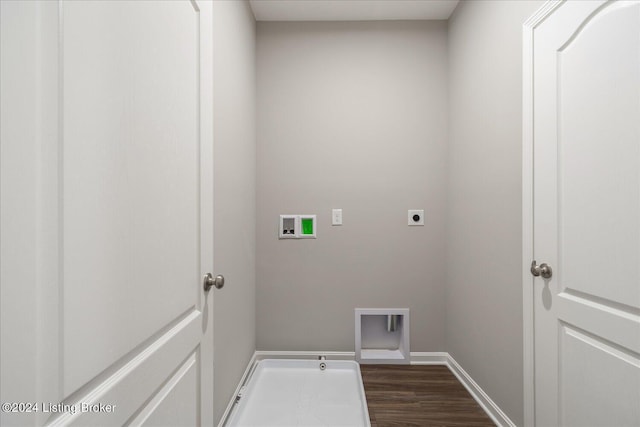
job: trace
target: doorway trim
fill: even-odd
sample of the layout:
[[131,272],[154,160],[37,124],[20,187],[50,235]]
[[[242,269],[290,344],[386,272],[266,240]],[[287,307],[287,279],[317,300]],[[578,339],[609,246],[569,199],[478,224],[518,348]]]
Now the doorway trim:
[[522,105],[522,246],[523,334],[523,395],[524,425],[534,427],[535,423],[535,387],[534,372],[535,368],[534,351],[534,318],[533,277],[530,273],[529,268],[534,254],[533,229],[534,225],[533,210],[534,206],[533,195],[533,154],[534,136],[533,131],[534,119],[533,114],[534,96],[533,92],[534,40],[534,31],[542,23],[567,0],[548,0],[530,17],[524,22],[522,39],[523,45],[522,70],[523,84]]

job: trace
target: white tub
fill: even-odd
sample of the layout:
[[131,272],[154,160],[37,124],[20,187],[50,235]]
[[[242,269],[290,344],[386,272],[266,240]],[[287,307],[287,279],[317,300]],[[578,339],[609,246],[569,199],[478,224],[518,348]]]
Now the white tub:
[[[370,426],[368,411],[359,365],[352,361],[285,360],[267,359],[259,362],[232,413],[227,426],[302,426],[306,427],[317,426]],[[320,370],[320,363],[326,363],[326,370]]]

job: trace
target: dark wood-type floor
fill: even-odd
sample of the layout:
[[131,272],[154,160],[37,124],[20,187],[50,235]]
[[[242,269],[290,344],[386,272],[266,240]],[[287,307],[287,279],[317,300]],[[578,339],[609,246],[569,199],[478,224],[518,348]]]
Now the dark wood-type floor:
[[496,426],[446,366],[428,365],[360,365],[372,427],[423,426],[454,426],[459,427]]

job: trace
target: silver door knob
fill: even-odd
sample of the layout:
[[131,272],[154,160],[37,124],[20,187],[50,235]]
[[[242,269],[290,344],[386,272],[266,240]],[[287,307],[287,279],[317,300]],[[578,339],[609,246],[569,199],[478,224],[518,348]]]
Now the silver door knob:
[[548,279],[552,277],[552,268],[548,265],[545,263],[543,263],[538,266],[536,260],[533,260],[531,266],[530,270],[532,274],[532,275],[537,276],[535,277],[541,276],[546,279]]
[[211,273],[207,273],[203,279],[203,285],[205,292],[210,290],[213,286],[217,289],[223,288],[225,281],[224,276],[218,275],[214,278]]

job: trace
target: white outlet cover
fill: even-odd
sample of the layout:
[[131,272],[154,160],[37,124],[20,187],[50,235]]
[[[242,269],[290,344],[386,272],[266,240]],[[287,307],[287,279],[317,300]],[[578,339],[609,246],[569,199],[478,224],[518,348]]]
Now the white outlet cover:
[[[408,225],[411,226],[424,226],[424,211],[425,210],[422,209],[418,210],[408,210]],[[417,221],[413,217],[417,215],[419,217]]]

